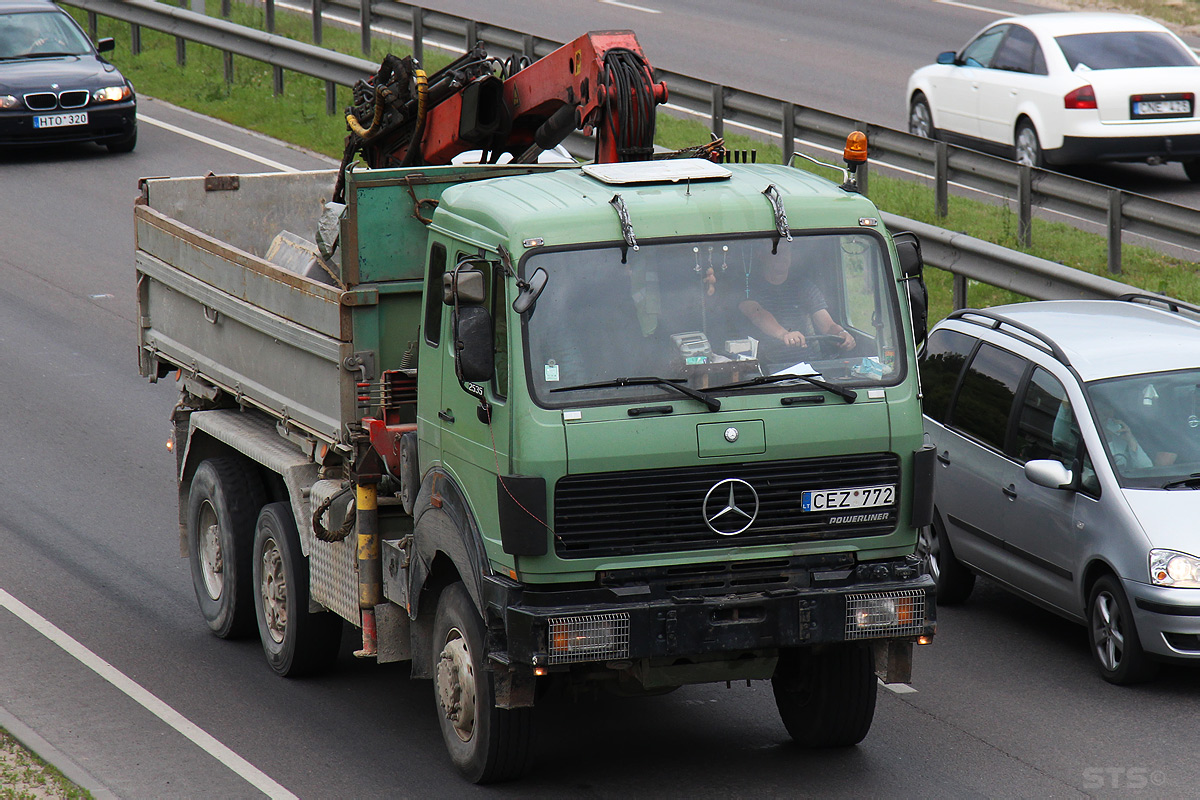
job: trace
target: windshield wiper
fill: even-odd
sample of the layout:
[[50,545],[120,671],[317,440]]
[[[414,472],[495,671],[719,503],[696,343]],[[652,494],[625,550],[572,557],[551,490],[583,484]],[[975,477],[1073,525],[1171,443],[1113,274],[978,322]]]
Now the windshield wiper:
[[718,411],[721,407],[720,401],[704,393],[681,384],[682,379],[669,379],[651,376],[641,377],[621,377],[606,381],[553,388],[551,392],[559,392],[632,386],[655,385],[673,389],[689,397],[705,404],[710,411]]
[[846,403],[854,403],[857,398],[857,393],[852,390],[832,384],[809,375],[789,374],[764,375],[743,381],[712,387],[712,391],[742,388],[772,384],[788,381],[800,380],[821,389],[842,397]]
[[1167,482],[1161,487],[1164,489],[1169,489],[1183,487],[1194,489],[1200,488],[1200,473],[1192,473],[1189,477],[1177,480]]
[[37,59],[48,58],[74,56],[79,55],[78,53],[62,52],[41,52],[37,53],[31,53],[19,57],[22,58]]

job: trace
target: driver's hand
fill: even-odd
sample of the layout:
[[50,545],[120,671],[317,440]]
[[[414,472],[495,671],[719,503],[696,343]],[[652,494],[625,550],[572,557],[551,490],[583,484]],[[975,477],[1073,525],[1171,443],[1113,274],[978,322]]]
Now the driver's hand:
[[848,350],[852,349],[856,346],[856,342],[854,338],[848,330],[843,329],[840,335],[842,340],[838,346],[843,350]]
[[797,346],[802,348],[806,346],[806,341],[804,335],[797,331],[787,331],[781,338],[784,344],[790,346]]

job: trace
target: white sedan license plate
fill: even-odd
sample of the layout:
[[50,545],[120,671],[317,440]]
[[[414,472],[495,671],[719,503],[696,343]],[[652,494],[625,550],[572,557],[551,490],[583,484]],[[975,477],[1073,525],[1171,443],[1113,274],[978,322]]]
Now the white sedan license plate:
[[895,501],[896,485],[881,485],[883,486],[862,487],[847,489],[826,489],[803,491],[801,497],[802,510],[806,512],[835,511],[846,509],[856,509],[892,505]]
[[1157,100],[1155,101],[1141,101],[1134,103],[1134,115],[1139,116],[1188,115],[1190,115],[1192,110],[1190,100]]
[[34,117],[33,126],[36,129],[41,129],[70,126],[85,125],[88,123],[88,112],[73,113],[61,114]]

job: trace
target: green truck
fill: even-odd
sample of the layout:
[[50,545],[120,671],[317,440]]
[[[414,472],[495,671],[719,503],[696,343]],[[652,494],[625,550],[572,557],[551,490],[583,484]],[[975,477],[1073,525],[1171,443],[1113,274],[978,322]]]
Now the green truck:
[[914,236],[888,233],[872,203],[854,189],[787,166],[681,159],[603,164],[481,164],[344,170],[344,208],[310,234],[339,177],[333,172],[145,179],[135,208],[140,371],[153,382],[174,375],[182,394],[173,416],[181,543],[202,613],[218,637],[260,634],[270,667],[284,676],[314,673],[335,663],[344,632],[362,633],[359,658],[410,662],[413,678],[432,678],[446,746],[461,774],[478,783],[517,777],[529,761],[532,707],[543,685],[559,681],[622,693],[658,693],[695,683],[770,679],[786,731],[803,746],[853,746],[870,730],[878,681],[908,681],[914,644],[928,642],[935,632],[934,588],[912,553],[930,513],[933,452],[923,442],[914,339],[924,328],[920,250]]

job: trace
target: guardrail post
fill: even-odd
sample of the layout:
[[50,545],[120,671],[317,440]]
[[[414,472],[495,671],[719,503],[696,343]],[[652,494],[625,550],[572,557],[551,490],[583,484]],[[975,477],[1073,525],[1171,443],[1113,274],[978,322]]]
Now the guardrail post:
[[948,197],[949,167],[948,162],[949,148],[946,142],[938,141],[935,144],[934,175],[935,183],[935,212],[937,217],[942,218],[948,217]]
[[[178,66],[182,67],[186,65],[186,40],[180,36],[176,36],[176,58]],[[179,7],[187,8],[190,0],[180,0]]]
[[1107,251],[1108,271],[1112,274],[1122,274],[1122,215],[1123,195],[1121,191],[1116,189],[1109,189],[1108,194],[1107,235]]
[[969,307],[968,294],[969,279],[963,275],[953,274],[952,303],[954,310],[956,310]]
[[91,39],[95,41],[97,37],[97,14],[92,11],[87,11],[87,20],[88,32]]
[[478,34],[478,23],[474,20],[469,20],[466,22],[465,39],[465,48],[468,52],[474,48],[479,39]]
[[312,20],[312,36],[314,44],[318,45],[322,44],[323,28],[323,0],[312,0],[311,12]]
[[275,4],[274,0],[264,0],[265,22],[265,28],[268,33],[275,33]]
[[274,66],[273,69],[273,94],[278,97],[284,93],[284,72],[282,67]]
[[[860,193],[864,196],[868,196],[869,184],[869,161],[864,161],[859,167],[857,171],[856,178]],[[868,137],[868,154],[870,151],[870,139],[868,131],[868,124],[859,120],[856,124],[856,130],[862,131],[864,135]]]
[[413,57],[419,65],[423,63],[424,14],[424,9],[419,7],[414,6],[412,9],[412,43]]
[[132,55],[139,55],[142,51],[141,26],[133,23],[130,24],[131,50]]
[[1022,247],[1031,247],[1032,209],[1032,167],[1021,163],[1018,167],[1017,204],[1018,208],[1018,242]]
[[234,68],[233,53],[230,51],[225,51],[222,53],[223,61],[223,69],[225,82],[228,84],[232,84],[234,80]]
[[711,112],[712,120],[711,131],[717,137],[721,139],[724,135],[723,127],[724,123],[724,105],[725,91],[724,86],[715,83],[712,88],[712,107]]
[[783,165],[789,165],[795,152],[795,104],[785,101],[782,106],[782,160]]
[[336,94],[337,88],[337,84],[332,81],[325,81],[326,105],[326,113],[331,116],[337,114],[337,98]]
[[370,56],[371,50],[371,25],[372,17],[371,0],[360,0],[361,47],[363,54]]
[[232,0],[221,0],[221,13],[220,11],[222,17],[228,19],[231,14],[231,4]]
[[533,35],[526,34],[523,38],[523,54],[530,64],[531,63],[536,60],[535,47],[535,39]]

